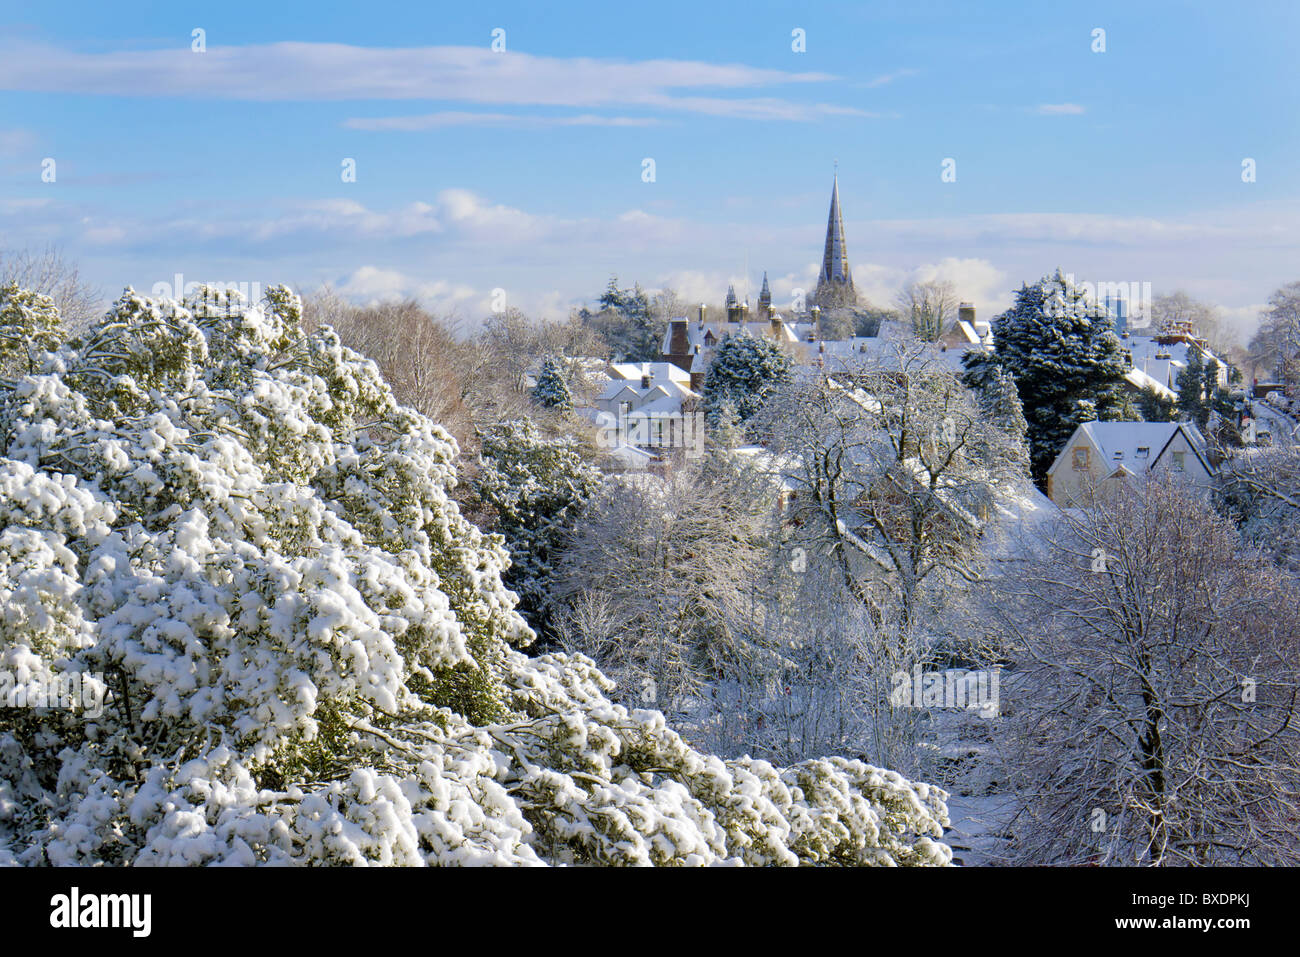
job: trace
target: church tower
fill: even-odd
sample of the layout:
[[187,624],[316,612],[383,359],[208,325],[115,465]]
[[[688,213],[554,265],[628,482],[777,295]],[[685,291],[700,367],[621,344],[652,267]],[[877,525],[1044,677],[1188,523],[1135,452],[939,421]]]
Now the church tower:
[[814,303],[824,309],[855,305],[857,301],[857,295],[852,280],[847,254],[842,216],[838,192],[838,180],[837,173],[834,179],[822,265],[813,299]]
[[772,298],[769,286],[766,272],[764,270],[762,286],[758,301],[758,317],[759,321],[767,321],[771,320],[773,314],[772,303]]
[[744,321],[743,309],[739,303],[735,292],[734,285],[729,285],[725,303],[726,314],[728,323],[740,323]]

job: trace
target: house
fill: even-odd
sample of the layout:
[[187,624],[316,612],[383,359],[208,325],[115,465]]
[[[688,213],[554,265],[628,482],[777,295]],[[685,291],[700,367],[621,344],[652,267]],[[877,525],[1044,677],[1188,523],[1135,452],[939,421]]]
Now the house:
[[618,458],[631,469],[648,461],[635,453],[638,449],[652,460],[661,459],[668,449],[684,449],[688,455],[703,454],[703,420],[698,408],[700,396],[690,388],[690,374],[670,362],[657,363],[613,363],[608,368],[609,381],[591,409],[581,410],[596,425],[598,442],[602,448],[623,450]]
[[[705,375],[715,349],[723,341],[731,336],[746,335],[768,339],[799,354],[799,344],[806,339],[811,339],[811,324],[789,322],[766,306],[761,312],[768,317],[759,321],[749,321],[748,303],[740,304],[736,302],[734,288],[728,288],[727,322],[706,322],[706,306],[700,305],[698,319],[695,323],[684,317],[671,318],[661,349],[663,363],[671,364],[686,374],[689,386],[694,392],[702,389]],[[765,275],[764,292],[768,288]]]
[[1157,469],[1163,469],[1199,485],[1207,484],[1214,471],[1207,458],[1204,441],[1193,424],[1187,423],[1133,422],[1093,422],[1081,424],[1067,442],[1048,471],[1048,497],[1060,506],[1069,507],[1085,500],[1094,489],[1104,490],[1115,483],[1141,477]]
[[1141,373],[1144,380],[1152,381],[1157,385],[1172,392],[1177,390],[1178,375],[1187,368],[1193,349],[1201,353],[1202,361],[1207,364],[1214,362],[1216,369],[1216,381],[1221,388],[1228,385],[1228,364],[1212,353],[1200,341],[1187,341],[1169,336],[1144,336],[1130,335],[1121,337],[1121,344],[1129,351],[1133,370]]
[[616,417],[638,412],[649,407],[649,411],[680,412],[693,408],[692,402],[701,396],[690,387],[690,374],[674,364],[668,362],[648,363],[611,363],[608,368],[609,380],[601,393],[594,401],[595,407]]

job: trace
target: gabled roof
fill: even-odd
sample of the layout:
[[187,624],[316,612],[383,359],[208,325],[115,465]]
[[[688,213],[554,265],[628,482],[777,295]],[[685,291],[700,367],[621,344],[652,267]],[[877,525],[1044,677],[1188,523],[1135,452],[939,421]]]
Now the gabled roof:
[[[1081,424],[1071,436],[1049,469],[1048,474],[1054,473],[1066,458],[1066,453],[1080,435],[1086,437],[1090,445],[1099,451],[1102,461],[1102,469],[1109,469],[1108,475],[1120,466],[1137,468],[1145,472],[1158,460],[1176,436],[1181,433],[1207,472],[1214,472],[1204,455],[1205,444],[1197,429],[1189,423],[1135,422],[1105,422],[1093,421]],[[1139,458],[1138,449],[1147,449],[1146,455]]]
[[609,368],[611,375],[619,379],[627,381],[638,381],[645,375],[651,375],[653,381],[659,382],[676,380],[685,383],[689,383],[689,374],[671,362],[647,362],[641,363],[625,362],[623,363],[610,363]]

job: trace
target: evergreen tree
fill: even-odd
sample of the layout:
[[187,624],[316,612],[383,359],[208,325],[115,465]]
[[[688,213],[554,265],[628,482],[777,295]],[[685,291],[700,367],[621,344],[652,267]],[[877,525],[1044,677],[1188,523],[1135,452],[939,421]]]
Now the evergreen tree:
[[547,357],[544,361],[532,393],[533,399],[542,406],[564,412],[573,411],[572,397],[558,361],[553,357]]
[[995,361],[1015,382],[1027,423],[1033,476],[1042,485],[1048,468],[1077,426],[1090,419],[1119,420],[1136,418],[1136,412],[1123,391],[1124,376],[1131,364],[1104,307],[1091,300],[1058,270],[1056,274],[1019,289],[1014,306],[993,321],[995,351],[992,355],[976,353],[963,360],[967,369],[966,384],[975,385],[994,374],[988,364]]
[[1169,422],[1174,421],[1176,406],[1176,400],[1165,396],[1152,388],[1146,387],[1139,392],[1136,402],[1137,408],[1144,421],[1151,422]]
[[635,362],[660,361],[661,330],[655,320],[649,297],[637,282],[631,289],[619,288],[617,276],[611,276],[605,291],[598,300],[602,311],[594,314],[584,309],[580,314],[586,323],[597,330],[605,339],[615,357],[622,361]]
[[497,516],[494,530],[503,535],[512,562],[502,581],[520,596],[519,610],[538,634],[549,634],[551,585],[555,577],[554,562],[584,503],[598,485],[602,474],[584,459],[575,440],[565,437],[545,439],[530,419],[497,424],[481,432],[480,472],[471,485],[477,504],[491,508]]
[[740,424],[748,421],[759,409],[768,396],[781,384],[790,381],[793,372],[790,357],[771,341],[748,335],[730,336],[717,348],[707,371],[703,387],[705,414],[711,425],[718,421],[720,412],[728,406]]
[[991,422],[1018,442],[1025,442],[1028,430],[1028,425],[1023,413],[1023,408],[1014,379],[1004,371],[999,369],[987,388],[980,395],[981,409]]
[[1187,366],[1178,374],[1176,381],[1176,390],[1178,394],[1178,411],[1185,420],[1195,422],[1199,428],[1204,429],[1209,417],[1211,409],[1205,395],[1206,375],[1206,367],[1199,350],[1189,346]]

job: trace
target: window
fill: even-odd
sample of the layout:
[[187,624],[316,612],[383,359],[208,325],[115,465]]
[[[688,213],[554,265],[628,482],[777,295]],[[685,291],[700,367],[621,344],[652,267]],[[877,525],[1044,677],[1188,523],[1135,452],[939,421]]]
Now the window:
[[1138,447],[1136,451],[1136,459],[1141,460],[1149,459],[1149,447]]
[[1124,459],[1124,452],[1121,450],[1114,452],[1113,457],[1114,461],[1118,462],[1122,462]]
[[1186,453],[1182,451],[1176,451],[1172,453],[1172,463],[1174,471],[1183,472],[1185,468],[1185,457]]
[[1072,467],[1076,470],[1087,470],[1089,467],[1089,449],[1086,447],[1075,447],[1072,453]]

